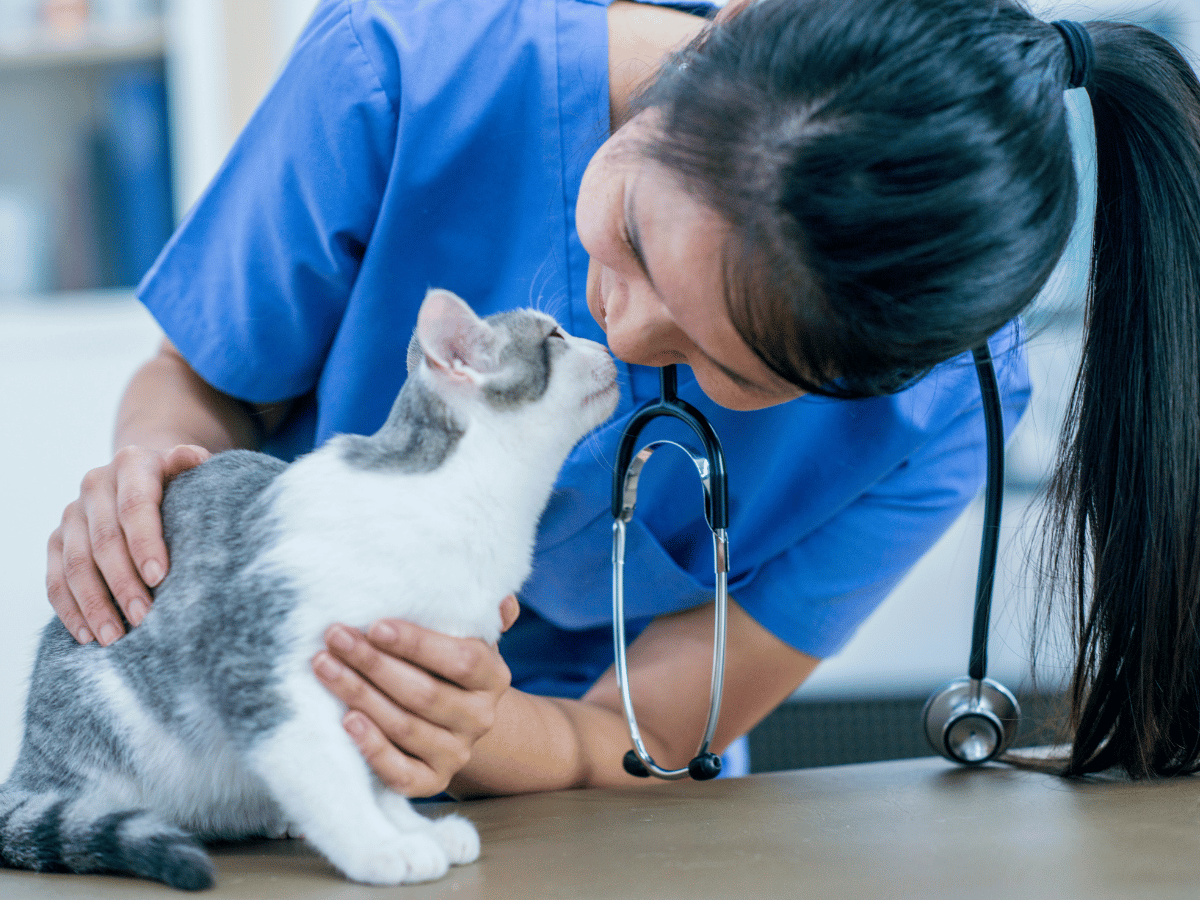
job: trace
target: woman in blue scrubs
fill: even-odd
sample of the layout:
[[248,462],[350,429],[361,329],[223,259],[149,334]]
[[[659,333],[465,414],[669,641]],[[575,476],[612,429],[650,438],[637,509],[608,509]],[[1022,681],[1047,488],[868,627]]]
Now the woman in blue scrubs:
[[[731,473],[731,604],[724,707],[715,746],[732,745],[840,646],[963,509],[983,480],[983,430],[978,391],[965,351],[990,337],[1011,430],[1029,395],[1015,316],[1044,283],[1070,232],[1076,197],[1062,98],[1073,66],[1057,30],[997,1],[995,15],[973,0],[823,0],[732,4],[709,32],[702,4],[572,1],[320,3],[283,72],[215,178],[137,291],[167,335],[160,351],[132,380],[119,411],[114,462],[91,473],[51,540],[48,582],[53,606],[78,639],[110,643],[141,620],[168,564],[157,509],[165,479],[223,448],[260,447],[289,458],[340,432],[374,432],[404,379],[404,351],[427,286],[451,288],[483,314],[533,303],[555,314],[571,332],[606,341],[624,366],[619,413],[568,459],[539,531],[534,571],[498,649],[387,620],[363,632],[336,625],[313,668],[350,709],[344,723],[382,779],[407,795],[475,795],[629,783],[619,761],[629,744],[611,665],[609,466],[623,422],[657,387],[655,365],[686,364],[679,393],[706,413],[723,439]],[[687,761],[705,715],[710,657],[710,540],[683,465],[645,480],[628,542],[627,607],[637,636],[629,655],[634,697],[649,750],[667,766]],[[1130,45],[1146,51],[1144,33],[1099,31],[1097,86]],[[1128,272],[1147,262],[1119,257]]]

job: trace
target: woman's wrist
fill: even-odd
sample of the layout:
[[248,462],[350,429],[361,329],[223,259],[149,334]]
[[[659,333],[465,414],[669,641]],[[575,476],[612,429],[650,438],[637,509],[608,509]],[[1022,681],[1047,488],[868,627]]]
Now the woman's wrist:
[[451,779],[447,792],[457,799],[524,793],[578,787],[580,779],[578,737],[571,726],[570,717],[559,701],[526,693],[510,687],[499,699],[494,726],[475,744],[470,761]]
[[532,695],[510,688],[498,703],[495,726],[476,743],[471,759],[451,781],[447,792],[458,799],[591,787],[618,787],[638,783],[622,769],[622,758],[629,745],[627,727],[620,713],[594,702]]

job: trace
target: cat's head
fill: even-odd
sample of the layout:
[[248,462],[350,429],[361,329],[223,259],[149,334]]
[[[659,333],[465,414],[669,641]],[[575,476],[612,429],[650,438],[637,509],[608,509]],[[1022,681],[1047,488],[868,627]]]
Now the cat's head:
[[619,398],[615,365],[606,348],[596,342],[567,334],[550,315],[531,309],[518,309],[480,318],[463,300],[447,290],[429,290],[419,312],[417,327],[408,351],[408,372],[421,378],[458,416],[468,422],[480,418],[513,417],[513,425],[532,439],[537,431],[572,445],[611,415]]

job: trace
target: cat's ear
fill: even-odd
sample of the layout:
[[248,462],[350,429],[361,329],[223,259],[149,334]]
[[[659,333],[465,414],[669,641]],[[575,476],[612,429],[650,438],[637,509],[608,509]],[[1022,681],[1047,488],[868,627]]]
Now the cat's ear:
[[[415,339],[429,367],[436,372],[444,373],[456,380],[476,381],[478,376],[495,370],[498,363],[495,332],[463,300],[451,292],[443,289],[432,289],[427,293],[419,312]],[[409,364],[414,365],[412,349],[410,345]]]

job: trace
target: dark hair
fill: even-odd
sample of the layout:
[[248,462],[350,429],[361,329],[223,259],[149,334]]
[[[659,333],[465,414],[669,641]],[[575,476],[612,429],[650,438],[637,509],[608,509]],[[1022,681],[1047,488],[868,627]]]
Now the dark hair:
[[[1031,301],[1060,257],[1075,217],[1076,189],[1062,96],[1072,66],[1061,34],[1011,0],[755,0],[703,34],[666,67],[638,104],[657,111],[663,128],[648,151],[732,225],[725,263],[729,315],[742,336],[776,374],[811,392],[852,398],[894,391],[933,366],[978,345]],[[1186,61],[1166,41],[1137,26],[1090,22],[1096,53],[1090,93],[1096,121],[1099,182],[1093,268],[1083,360],[1052,486],[1048,554],[1060,577],[1049,590],[1068,595],[1076,624],[1077,656],[1072,687],[1074,747],[1061,769],[1071,775],[1118,766],[1137,778],[1200,769],[1200,211],[1200,87]]]
[[1065,576],[1079,648],[1072,684],[1074,741],[1067,771],[1077,774],[1119,767],[1135,777],[1188,773],[1200,768],[1200,525],[1200,87],[1188,63],[1167,41],[1137,26],[1098,22],[1088,24],[1097,54],[1090,95],[1095,119],[1098,190],[1091,292],[1082,361],[1051,492],[1050,559]]
[[1061,255],[1075,215],[1076,189],[1063,108],[1064,50],[1057,32],[1008,2],[972,0],[758,0],[700,36],[639,100],[662,113],[661,138],[648,149],[733,225],[725,263],[731,320],[769,368],[810,392],[851,398],[891,392],[949,358],[980,344],[1033,298]]

